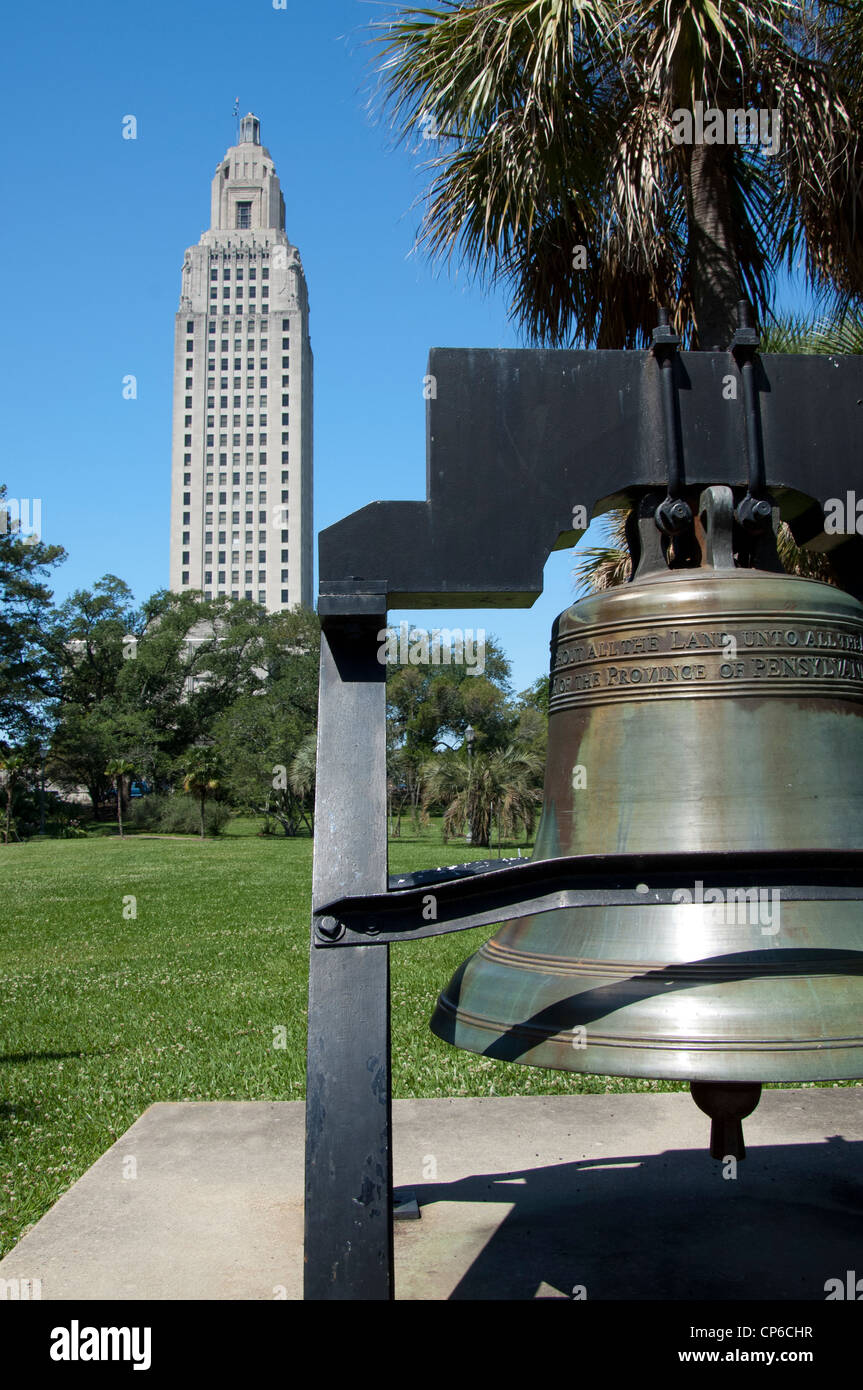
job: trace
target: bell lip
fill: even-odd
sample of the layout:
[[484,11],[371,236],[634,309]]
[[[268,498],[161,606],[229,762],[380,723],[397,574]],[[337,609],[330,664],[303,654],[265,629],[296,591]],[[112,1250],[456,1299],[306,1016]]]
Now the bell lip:
[[[679,1039],[658,1043],[604,1041],[577,1048],[565,1040],[547,1037],[520,1056],[495,1056],[489,1049],[488,1038],[440,997],[429,1024],[430,1032],[450,1046],[506,1064],[587,1075],[681,1082],[704,1081],[774,1085],[794,1085],[810,1082],[860,1081],[863,1077],[863,1038],[803,1041],[778,1046],[776,1041],[740,1044],[720,1043],[680,1045]],[[498,1025],[498,1031],[515,1032],[510,1025]]]

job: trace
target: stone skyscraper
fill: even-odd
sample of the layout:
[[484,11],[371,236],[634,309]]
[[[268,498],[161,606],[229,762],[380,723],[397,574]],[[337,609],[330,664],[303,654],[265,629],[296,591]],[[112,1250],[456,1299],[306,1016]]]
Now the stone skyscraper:
[[298,603],[312,606],[312,355],[308,331],[308,295],[299,253],[286,237],[284,201],[270,152],[260,143],[260,123],[251,113],[241,120],[239,143],[228,149],[213,178],[210,227],[185,255],[175,331],[170,578],[171,590],[201,589],[207,597],[251,598],[272,612]]

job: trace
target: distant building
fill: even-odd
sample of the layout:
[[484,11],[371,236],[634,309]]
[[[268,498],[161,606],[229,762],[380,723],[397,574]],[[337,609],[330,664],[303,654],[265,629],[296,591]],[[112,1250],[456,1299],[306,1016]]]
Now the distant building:
[[199,589],[208,597],[250,598],[274,612],[301,603],[312,607],[313,447],[313,361],[308,329],[308,295],[299,253],[286,236],[284,201],[270,152],[260,144],[260,121],[251,113],[241,120],[239,143],[229,148],[212,181],[211,226],[185,255],[175,333],[170,572],[171,590]]

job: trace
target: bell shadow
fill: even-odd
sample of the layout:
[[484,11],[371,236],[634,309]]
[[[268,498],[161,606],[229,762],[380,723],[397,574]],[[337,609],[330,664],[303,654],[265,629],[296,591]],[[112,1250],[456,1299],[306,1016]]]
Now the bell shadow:
[[834,1136],[825,1142],[751,1147],[735,1178],[723,1178],[724,1165],[702,1151],[671,1149],[661,1154],[596,1157],[551,1166],[477,1174],[455,1182],[417,1184],[414,1189],[422,1211],[438,1203],[507,1203],[513,1206],[449,1296],[454,1300],[522,1300],[559,1294],[572,1298],[579,1287],[589,1300],[824,1300],[827,1279],[842,1279],[863,1262],[863,1143]]
[[[556,1001],[521,1022],[511,1025],[481,1051],[483,1056],[503,1061],[518,1061],[541,1041],[558,1032],[566,1032],[578,1026],[586,1027],[623,1007],[661,995],[666,996],[704,984],[714,986],[746,979],[761,979],[777,966],[777,950],[752,949],[665,966],[577,993]],[[815,975],[822,966],[832,975],[863,976],[863,951],[840,952],[823,948],[799,948],[782,952],[782,974]],[[470,961],[466,961],[456,973],[447,990],[449,1008],[435,1019],[435,1033],[445,1041],[457,1047],[457,1010],[460,1003],[464,973]],[[698,979],[699,966],[704,978]]]

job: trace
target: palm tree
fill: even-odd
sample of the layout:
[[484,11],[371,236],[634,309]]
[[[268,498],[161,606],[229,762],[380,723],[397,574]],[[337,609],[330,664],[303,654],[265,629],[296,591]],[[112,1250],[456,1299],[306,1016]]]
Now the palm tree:
[[6,800],[4,835],[4,843],[9,845],[12,833],[11,812],[16,788],[25,778],[26,773],[31,764],[31,758],[25,748],[11,746],[0,741],[0,771],[2,771]]
[[105,775],[111,777],[116,791],[118,824],[120,838],[124,835],[122,814],[125,783],[127,777],[131,777],[135,770],[135,764],[127,759],[116,758],[108,762],[105,769]]
[[[455,256],[486,281],[506,283],[514,293],[512,314],[531,340],[562,346],[578,341],[612,349],[644,345],[656,321],[656,305],[671,304],[673,325],[690,347],[726,347],[733,332],[735,304],[745,294],[762,322],[770,309],[777,270],[800,257],[811,285],[852,298],[863,293],[863,137],[861,130],[863,29],[858,2],[817,6],[802,0],[440,0],[438,8],[407,6],[371,28],[381,52],[380,87],[400,139],[427,137],[432,177],[418,242],[434,256]],[[724,121],[707,120],[699,139],[697,105],[723,113]],[[741,118],[749,111],[765,114],[757,132]]]
[[423,807],[426,814],[431,804],[441,804],[445,807],[443,831],[445,841],[468,824],[471,843],[482,846],[489,846],[492,820],[497,818],[499,836],[511,837],[522,829],[527,839],[532,831],[538,803],[541,799],[542,759],[528,750],[511,745],[504,749],[465,755],[464,750],[451,750],[430,760],[423,769]]
[[305,736],[299,745],[290,766],[289,773],[289,781],[291,789],[299,804],[301,812],[311,830],[313,830],[314,800],[316,777],[317,735],[315,731]]
[[221,768],[217,758],[210,748],[194,747],[187,756],[183,783],[184,791],[198,795],[200,808],[200,837],[205,838],[205,805],[207,797],[219,790],[221,783]]

